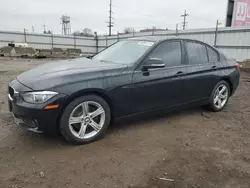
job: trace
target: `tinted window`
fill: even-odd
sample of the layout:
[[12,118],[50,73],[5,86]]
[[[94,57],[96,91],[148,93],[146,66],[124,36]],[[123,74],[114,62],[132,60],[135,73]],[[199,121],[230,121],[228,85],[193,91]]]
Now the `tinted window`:
[[152,52],[152,54],[148,57],[151,58],[158,58],[163,60],[167,67],[168,66],[177,66],[181,65],[182,54],[181,51],[181,42],[165,42],[161,44]]
[[189,64],[201,64],[206,63],[208,62],[208,58],[206,48],[207,47],[203,45],[198,43],[192,42],[187,42],[186,44],[188,56]]
[[208,47],[207,48],[209,58],[209,62],[217,62],[219,60],[218,55],[212,48]]

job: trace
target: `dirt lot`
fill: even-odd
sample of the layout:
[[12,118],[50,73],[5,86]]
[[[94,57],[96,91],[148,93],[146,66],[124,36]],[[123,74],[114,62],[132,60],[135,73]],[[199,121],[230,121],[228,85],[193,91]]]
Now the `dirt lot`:
[[0,188],[48,188],[61,187],[74,188],[93,187],[110,188],[114,187],[155,188],[159,187],[168,188],[215,188],[250,188],[250,73],[242,73],[241,85],[234,97],[233,96],[224,112],[212,113],[200,108],[169,114],[162,114],[154,117],[123,121],[116,124],[110,128],[106,137],[100,141],[82,146],[70,146],[59,137],[50,138],[28,132],[13,124],[12,117],[7,108],[6,88],[8,81],[16,75],[49,60],[23,60],[19,59],[13,60],[1,58],[0,63],[0,179]]

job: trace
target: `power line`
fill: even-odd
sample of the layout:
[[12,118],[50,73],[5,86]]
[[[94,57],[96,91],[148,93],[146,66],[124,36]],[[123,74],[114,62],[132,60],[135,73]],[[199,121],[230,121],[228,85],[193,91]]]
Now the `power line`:
[[111,30],[114,25],[114,22],[112,22],[113,17],[112,19],[112,12],[113,14],[112,9],[112,0],[110,0],[109,11],[109,19],[108,24],[109,32],[109,36],[111,36],[112,30]]
[[185,30],[187,26],[188,22],[186,21],[186,17],[189,16],[189,15],[186,10],[185,10],[184,14],[180,16],[183,17],[184,17],[183,28],[183,30]]

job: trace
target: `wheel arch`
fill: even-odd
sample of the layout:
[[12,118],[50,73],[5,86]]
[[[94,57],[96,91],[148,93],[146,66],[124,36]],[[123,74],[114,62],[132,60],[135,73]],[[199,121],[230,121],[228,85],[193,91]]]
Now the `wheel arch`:
[[227,82],[230,88],[229,87],[230,91],[230,97],[232,95],[233,89],[233,84],[229,77],[222,77],[220,81],[224,81]]
[[113,103],[111,99],[106,92],[100,89],[96,89],[95,88],[91,89],[84,89],[76,92],[70,95],[65,101],[61,110],[61,112],[57,121],[58,123],[58,128],[59,126],[60,119],[65,109],[70,103],[71,102],[76,99],[76,98],[81,97],[85,95],[94,95],[98,96],[102,98],[106,101],[110,108],[111,114],[111,122],[113,121],[114,113],[114,108]]

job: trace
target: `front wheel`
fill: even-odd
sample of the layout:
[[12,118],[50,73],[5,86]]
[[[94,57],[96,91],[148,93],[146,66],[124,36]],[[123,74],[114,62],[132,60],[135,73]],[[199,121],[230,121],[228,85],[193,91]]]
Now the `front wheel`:
[[71,102],[66,108],[63,113],[61,118],[60,125],[60,131],[64,138],[68,141],[74,144],[85,144],[91,142],[100,138],[104,135],[106,130],[110,124],[111,114],[109,106],[105,100],[98,96],[94,95],[85,95],[87,96],[80,97]]
[[228,83],[225,81],[220,81],[215,87],[210,97],[209,102],[209,106],[212,111],[216,112],[220,111],[224,109],[229,99],[230,95],[230,91]]

